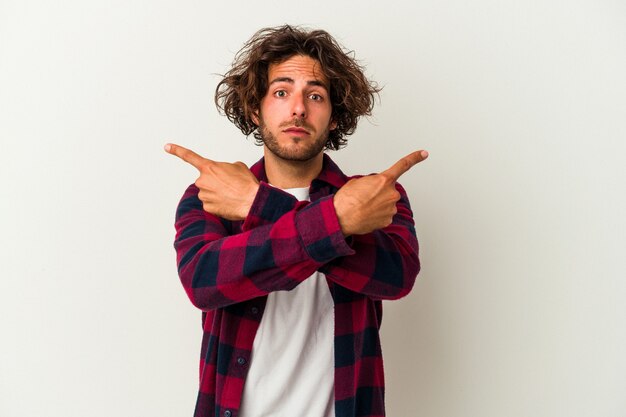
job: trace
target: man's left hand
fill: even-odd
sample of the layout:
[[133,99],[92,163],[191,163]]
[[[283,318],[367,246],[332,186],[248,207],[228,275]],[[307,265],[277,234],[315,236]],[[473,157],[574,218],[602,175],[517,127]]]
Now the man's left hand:
[[196,168],[200,174],[195,184],[199,189],[198,198],[202,201],[204,211],[229,220],[243,220],[247,217],[259,187],[259,181],[243,162],[230,163],[213,161],[203,157],[192,151],[181,146],[173,144],[165,144],[165,151],[178,157]]

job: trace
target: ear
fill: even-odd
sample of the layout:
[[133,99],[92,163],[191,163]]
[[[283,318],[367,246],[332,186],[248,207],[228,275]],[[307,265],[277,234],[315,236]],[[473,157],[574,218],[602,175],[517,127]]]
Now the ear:
[[331,130],[331,131],[336,129],[337,127],[337,122],[335,120],[331,120],[331,122],[329,126],[329,130]]
[[258,127],[259,125],[259,121],[258,110],[256,110],[251,113],[251,118],[254,124]]

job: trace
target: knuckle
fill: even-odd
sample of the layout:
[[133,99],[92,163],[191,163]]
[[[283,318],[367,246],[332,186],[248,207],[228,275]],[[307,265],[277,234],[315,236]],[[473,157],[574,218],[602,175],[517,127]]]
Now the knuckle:
[[213,161],[208,159],[202,158],[202,159],[199,165],[199,170],[208,172],[214,169],[216,162]]
[[390,174],[386,173],[381,173],[375,177],[376,179],[375,185],[381,188],[387,187],[388,185],[393,183],[394,179],[393,178]]
[[392,180],[392,176],[386,172],[382,172],[384,173],[380,173],[377,177],[379,178],[380,182],[390,182],[388,181]]

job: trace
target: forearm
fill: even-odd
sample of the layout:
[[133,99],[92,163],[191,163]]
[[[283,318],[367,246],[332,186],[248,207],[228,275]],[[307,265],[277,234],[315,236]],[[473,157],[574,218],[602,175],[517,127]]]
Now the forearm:
[[[395,187],[400,196],[396,206],[397,213],[393,217],[392,222],[389,226],[365,234],[349,236],[345,241],[353,251],[350,255],[333,258],[318,269],[338,284],[355,292],[364,294],[374,299],[398,299],[408,294],[412,288],[420,269],[418,244],[414,227],[413,215],[406,192],[400,184],[396,183]],[[252,218],[256,219],[255,224],[250,226],[270,223],[273,219],[260,216],[249,216],[246,223]],[[277,190],[271,188],[272,200],[280,202],[281,198]],[[327,213],[327,217],[338,220],[336,210]],[[316,230],[315,226],[302,226],[303,229]],[[265,198],[261,192],[257,198],[261,203]],[[279,211],[273,214],[278,217],[283,213]],[[264,204],[255,204],[255,207],[263,207]],[[282,201],[278,206],[285,206]]]
[[[264,188],[253,205],[250,217],[244,223],[243,232],[237,233],[227,230],[228,223],[204,211],[191,186],[179,204],[176,224],[177,234],[175,242],[180,279],[192,303],[202,310],[213,309],[265,295],[273,291],[290,290],[310,276],[323,264],[335,258],[353,253],[345,242],[336,219],[329,215],[333,202],[327,198],[314,203],[298,202],[293,199],[291,208],[288,199],[272,198],[265,194],[268,190]],[[277,216],[276,221],[268,221],[267,216]],[[272,201],[281,207],[272,207]]]
[[419,254],[419,249],[414,227],[414,222],[408,199],[404,190],[401,186],[397,184],[396,189],[401,193],[401,198],[397,204],[397,212],[389,226],[363,235],[354,235],[349,238],[350,245],[356,254],[350,256],[334,259],[320,268],[329,278],[338,284],[355,292],[363,294],[375,299],[398,299],[409,293],[413,286],[420,269]]

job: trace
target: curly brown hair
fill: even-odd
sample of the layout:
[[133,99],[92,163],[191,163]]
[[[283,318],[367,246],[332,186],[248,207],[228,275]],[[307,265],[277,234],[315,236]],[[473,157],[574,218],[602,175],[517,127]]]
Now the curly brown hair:
[[219,110],[247,136],[253,133],[258,145],[263,144],[261,134],[252,117],[260,109],[260,104],[268,89],[268,71],[270,64],[281,63],[295,55],[308,56],[318,61],[324,74],[330,83],[330,95],[332,107],[332,119],[337,125],[336,129],[330,131],[325,149],[337,150],[347,144],[346,136],[351,135],[355,131],[359,117],[371,115],[374,104],[374,100],[380,89],[376,83],[367,79],[362,68],[355,59],[353,51],[345,51],[330,34],[323,30],[309,30],[287,25],[278,27],[261,29],[255,33],[236,55],[232,67],[218,84],[215,93],[215,103]]

